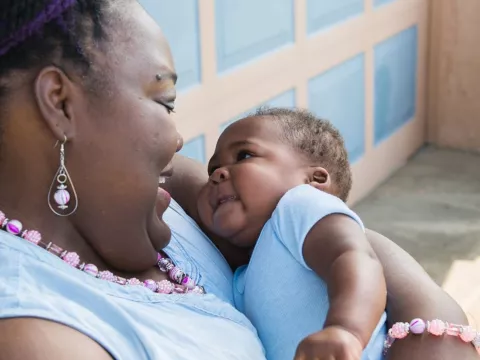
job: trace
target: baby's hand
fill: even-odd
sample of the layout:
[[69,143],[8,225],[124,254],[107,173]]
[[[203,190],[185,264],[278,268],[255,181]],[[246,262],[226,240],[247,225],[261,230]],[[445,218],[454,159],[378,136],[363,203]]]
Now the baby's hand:
[[298,346],[294,360],[360,360],[362,355],[363,347],[358,338],[343,328],[331,326],[317,333],[311,335],[304,339]]

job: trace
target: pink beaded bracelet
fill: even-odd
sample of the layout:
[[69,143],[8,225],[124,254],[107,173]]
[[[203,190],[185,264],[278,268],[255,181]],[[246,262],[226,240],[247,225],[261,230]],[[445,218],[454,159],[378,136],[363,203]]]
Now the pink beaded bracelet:
[[421,335],[426,331],[435,336],[441,336],[445,334],[459,338],[466,343],[472,343],[476,349],[480,351],[480,332],[479,332],[470,326],[459,325],[453,324],[439,320],[425,321],[417,318],[408,323],[396,322],[388,332],[387,337],[384,343],[384,353],[386,354],[389,349],[397,339],[403,339],[410,333],[417,335]]

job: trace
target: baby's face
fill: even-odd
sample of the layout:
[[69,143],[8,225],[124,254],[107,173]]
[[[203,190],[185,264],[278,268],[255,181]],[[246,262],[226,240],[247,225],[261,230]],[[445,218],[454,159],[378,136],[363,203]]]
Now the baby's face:
[[214,155],[210,160],[208,168],[210,179],[202,190],[198,199],[198,210],[204,226],[218,236],[228,240],[238,246],[249,247],[255,243],[264,225],[271,215],[282,196],[291,188],[308,182],[308,177],[305,170],[306,166],[305,162],[298,153],[282,140],[279,125],[265,117],[250,117],[236,122],[226,129],[218,141]]

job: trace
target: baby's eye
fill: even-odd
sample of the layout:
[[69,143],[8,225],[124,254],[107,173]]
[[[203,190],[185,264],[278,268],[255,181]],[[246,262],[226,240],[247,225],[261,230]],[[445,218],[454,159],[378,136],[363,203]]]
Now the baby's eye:
[[237,161],[240,161],[245,160],[252,157],[253,155],[250,153],[246,151],[239,151],[237,155]]

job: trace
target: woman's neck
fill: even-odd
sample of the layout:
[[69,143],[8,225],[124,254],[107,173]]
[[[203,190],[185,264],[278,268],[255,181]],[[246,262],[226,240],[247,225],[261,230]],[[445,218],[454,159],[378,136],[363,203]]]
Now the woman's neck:
[[[135,277],[140,279],[151,278],[158,281],[164,279],[165,275],[152,266],[140,273],[130,273],[119,271],[104,261],[95,247],[95,243],[82,232],[81,220],[78,212],[68,217],[61,217],[54,214],[50,209],[48,203],[48,196],[49,190],[59,165],[59,148],[54,148],[54,142],[49,138],[37,136],[33,133],[27,133],[18,129],[13,133],[9,133],[8,124],[16,123],[14,121],[5,123],[3,138],[15,139],[15,141],[5,141],[0,147],[0,209],[10,219],[15,219],[21,222],[24,229],[40,231],[44,242],[51,242],[69,252],[77,252],[82,262],[95,264],[99,269],[111,271],[117,275],[128,278]],[[81,205],[81,194],[79,194]],[[37,132],[42,130],[37,128]]]
[[95,264],[101,270],[107,270],[111,271],[117,275],[127,278],[135,277],[141,280],[152,279],[156,281],[160,281],[168,278],[166,274],[162,273],[156,268],[152,268],[145,272],[141,273],[128,273],[119,271],[110,267],[99,257],[94,249],[76,228],[73,221],[67,217],[60,217],[54,214],[49,208],[47,202],[47,194],[40,194],[43,192],[48,192],[48,187],[42,186],[39,181],[32,182],[24,177],[13,183],[8,176],[4,176],[5,167],[0,165],[0,209],[10,220],[14,219],[20,221],[25,229],[39,231],[42,235],[42,241],[47,242],[51,242],[70,252],[76,252],[79,256],[82,262]]
[[[10,219],[15,219],[21,222],[24,229],[40,231],[45,242],[51,242],[66,250],[75,252],[86,262],[91,262],[102,268],[108,268],[74,224],[74,214],[70,217],[61,217],[54,214],[50,209],[48,203],[48,192],[55,173],[54,169],[47,169],[46,154],[32,154],[27,149],[23,149],[23,156],[8,157],[10,151],[19,151],[15,149],[8,149],[2,148],[2,158],[0,162],[0,209]],[[15,163],[8,158],[15,158]],[[47,175],[51,173],[51,178]]]

